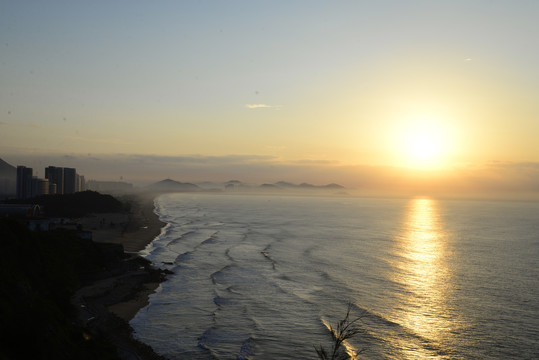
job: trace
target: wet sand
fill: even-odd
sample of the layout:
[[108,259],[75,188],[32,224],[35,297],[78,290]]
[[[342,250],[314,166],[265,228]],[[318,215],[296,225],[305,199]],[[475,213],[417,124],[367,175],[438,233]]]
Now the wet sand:
[[165,225],[154,212],[154,202],[155,194],[138,194],[121,197],[121,201],[131,203],[130,213],[111,213],[89,216],[78,220],[85,230],[91,230],[94,242],[118,244],[122,246],[124,250],[123,260],[120,267],[108,273],[101,279],[80,289],[71,300],[79,310],[79,322],[93,331],[109,339],[118,347],[120,356],[125,359],[162,359],[148,346],[133,339],[132,332],[129,322],[139,310],[148,304],[148,298],[165,278],[166,274],[162,271],[154,268],[150,263],[136,254],[145,248],[161,231]]

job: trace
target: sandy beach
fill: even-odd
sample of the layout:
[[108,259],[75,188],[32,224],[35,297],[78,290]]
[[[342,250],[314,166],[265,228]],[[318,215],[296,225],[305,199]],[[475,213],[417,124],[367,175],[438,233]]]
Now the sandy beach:
[[136,314],[139,310],[148,304],[148,298],[165,278],[166,274],[162,271],[154,268],[150,263],[136,254],[145,248],[155,237],[159,235],[165,223],[161,222],[154,212],[154,204],[155,194],[136,194],[122,197],[121,200],[131,205],[129,213],[110,213],[91,215],[78,220],[85,230],[91,230],[94,242],[103,244],[107,243],[121,245],[124,251],[121,266],[107,272],[103,278],[79,290],[71,300],[79,310],[79,322],[93,331],[106,337],[118,347],[120,356],[126,359],[162,359],[148,346],[137,341],[132,338],[132,330],[128,323]]
[[83,225],[83,229],[92,231],[93,237],[93,241],[103,243],[111,243],[120,244],[124,247],[124,251],[130,253],[136,253],[144,249],[155,237],[159,235],[161,230],[165,225],[154,212],[154,200],[157,194],[141,193],[134,195],[127,195],[118,199],[130,203],[131,207],[129,213],[104,213],[88,216],[81,219],[78,222]]

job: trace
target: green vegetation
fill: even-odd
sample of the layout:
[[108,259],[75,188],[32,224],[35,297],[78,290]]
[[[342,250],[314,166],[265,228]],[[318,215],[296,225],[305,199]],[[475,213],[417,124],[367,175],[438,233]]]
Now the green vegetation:
[[331,335],[332,344],[329,350],[320,345],[319,347],[314,347],[320,360],[335,360],[356,359],[361,351],[356,350],[350,347],[345,346],[348,340],[364,332],[363,328],[357,323],[361,320],[362,316],[351,318],[352,303],[349,303],[345,317],[337,323],[337,326],[327,325]]
[[117,359],[116,348],[99,336],[75,324],[76,311],[70,302],[70,298],[79,287],[97,277],[105,264],[106,258],[99,246],[88,240],[79,239],[68,231],[40,232],[31,232],[22,225],[15,221],[0,219],[1,246],[0,261],[0,359]]

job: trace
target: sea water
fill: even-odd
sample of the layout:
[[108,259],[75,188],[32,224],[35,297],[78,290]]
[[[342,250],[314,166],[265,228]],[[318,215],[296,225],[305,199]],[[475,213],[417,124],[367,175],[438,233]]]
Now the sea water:
[[350,340],[348,346],[361,351],[360,359],[534,359],[539,358],[539,204],[531,202],[442,200],[427,198],[383,199],[336,196],[297,196],[200,194],[165,194],[156,200],[156,212],[168,224],[143,254],[156,265],[173,272],[132,321],[136,337],[169,359],[316,359],[315,346],[331,347],[328,325],[334,325],[345,316],[349,303],[352,318],[359,317],[363,332]]

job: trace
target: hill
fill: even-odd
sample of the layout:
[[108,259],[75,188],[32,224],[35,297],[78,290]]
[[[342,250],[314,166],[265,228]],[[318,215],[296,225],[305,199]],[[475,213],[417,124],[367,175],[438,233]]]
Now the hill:
[[238,180],[231,180],[226,182],[201,182],[196,184],[201,186],[200,190],[205,190],[212,189],[230,191],[240,191],[255,192],[259,190],[266,191],[282,191],[287,190],[298,191],[302,191],[306,190],[311,191],[323,190],[328,191],[328,190],[332,191],[346,189],[341,185],[333,183],[325,185],[315,185],[308,183],[297,184],[285,181],[279,181],[275,183],[251,184],[242,182]]
[[302,183],[298,185],[293,183],[282,181],[277,182],[273,185],[283,188],[304,189],[314,189],[312,190],[321,189],[327,189],[334,190],[343,189],[345,188],[341,185],[337,184],[334,183],[325,185],[315,185],[307,183]]
[[10,200],[9,203],[13,203],[26,204],[31,203],[40,205],[45,215],[51,217],[62,217],[77,218],[92,213],[98,213],[121,212],[127,210],[124,204],[110,195],[106,195],[93,191],[85,191],[72,194],[66,194],[44,195],[29,199]]
[[202,190],[199,186],[191,183],[184,183],[176,181],[169,179],[164,180],[160,181],[147,186],[146,189],[153,191],[160,192],[190,192]]
[[[0,328],[0,359],[7,359],[117,359],[116,350],[111,343],[98,334],[89,335],[89,330],[76,324],[76,310],[70,302],[70,298],[78,288],[95,277],[106,264],[104,255],[99,245],[87,240],[83,240],[68,232],[31,232],[18,222],[0,219],[0,230],[3,250],[0,254],[0,317],[2,321]],[[114,260],[121,264],[122,259]]]

